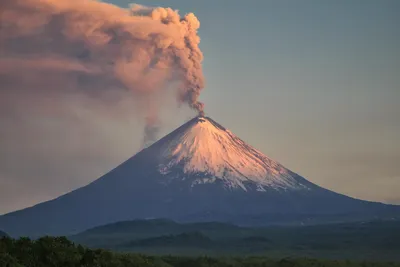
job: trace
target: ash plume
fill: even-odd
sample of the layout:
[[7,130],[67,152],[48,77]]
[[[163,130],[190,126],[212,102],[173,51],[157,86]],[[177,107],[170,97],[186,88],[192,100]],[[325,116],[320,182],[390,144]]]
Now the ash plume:
[[[152,8],[139,5],[132,5],[126,9],[102,2],[91,0],[2,0],[0,4],[0,81],[0,107],[7,105],[7,96],[11,94],[15,96],[21,93],[35,94],[39,92],[44,95],[60,92],[64,95],[70,92],[76,94],[82,93],[102,97],[116,91],[128,91],[138,106],[137,112],[143,117],[157,117],[160,95],[173,95],[179,105],[186,104],[200,114],[203,114],[203,105],[198,99],[204,83],[201,63],[203,56],[199,48],[200,39],[197,33],[200,23],[194,14],[190,13],[182,17],[173,9],[160,7]],[[153,135],[157,127],[152,124],[147,126],[145,133]],[[154,96],[154,103],[147,104]],[[146,105],[142,103],[145,98]]]
[[145,126],[144,133],[143,148],[147,148],[148,147],[157,140],[157,135],[159,127],[158,125],[154,124],[146,124]]

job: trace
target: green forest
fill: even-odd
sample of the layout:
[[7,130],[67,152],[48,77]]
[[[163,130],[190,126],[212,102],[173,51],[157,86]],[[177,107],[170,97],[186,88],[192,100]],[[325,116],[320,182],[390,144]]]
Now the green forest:
[[142,254],[124,253],[117,253],[102,249],[90,249],[76,244],[64,237],[44,237],[34,240],[27,238],[13,239],[9,237],[2,237],[0,240],[0,267],[73,267],[77,266],[88,267],[195,267],[295,267],[336,267],[340,266],[353,267],[391,267],[400,266],[400,263],[382,262],[374,262],[323,260],[300,258],[271,259],[263,257],[243,257],[239,258],[231,257],[222,258],[201,256],[197,257],[169,256],[147,256]]

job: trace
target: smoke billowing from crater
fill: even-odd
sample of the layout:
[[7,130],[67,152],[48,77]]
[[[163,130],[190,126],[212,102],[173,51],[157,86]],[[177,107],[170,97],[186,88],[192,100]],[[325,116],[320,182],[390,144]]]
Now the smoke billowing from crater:
[[165,94],[173,95],[178,105],[185,104],[199,113],[203,114],[203,104],[197,100],[204,85],[204,80],[201,63],[203,56],[198,46],[200,41],[197,31],[201,25],[192,12],[181,18],[178,12],[169,8],[151,8],[133,4],[127,10],[113,5],[92,0],[3,0],[0,4],[0,77],[0,106],[6,105],[1,99],[6,100],[6,95],[23,93],[34,94],[39,91],[44,95],[60,92],[64,95],[69,93],[78,94],[82,93],[96,96],[111,95],[115,91],[128,91],[138,106],[136,110],[148,123],[145,132],[151,135],[144,140],[154,139],[158,110],[158,105],[162,105],[162,99]]

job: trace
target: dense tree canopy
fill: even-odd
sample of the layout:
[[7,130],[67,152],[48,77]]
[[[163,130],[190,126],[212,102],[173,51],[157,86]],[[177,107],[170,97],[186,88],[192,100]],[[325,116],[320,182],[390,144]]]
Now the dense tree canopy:
[[291,259],[287,258],[278,260],[259,257],[241,258],[220,258],[202,257],[192,258],[188,257],[166,256],[159,257],[136,254],[132,254],[114,253],[106,250],[98,249],[89,249],[80,245],[76,245],[64,237],[43,237],[36,240],[32,240],[28,238],[22,238],[15,240],[8,237],[4,237],[0,239],[0,267],[7,267],[85,267],[243,267],[332,267],[340,266],[351,267],[395,267],[400,266],[400,264],[396,263],[360,262],[338,261],[326,261],[311,259]]

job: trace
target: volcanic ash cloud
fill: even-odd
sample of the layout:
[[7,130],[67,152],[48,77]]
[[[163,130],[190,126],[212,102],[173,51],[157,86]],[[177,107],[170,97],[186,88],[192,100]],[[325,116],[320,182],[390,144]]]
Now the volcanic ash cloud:
[[199,113],[203,113],[203,104],[197,100],[204,85],[204,81],[201,64],[203,56],[198,46],[200,39],[197,33],[200,23],[194,14],[190,13],[181,18],[177,11],[167,8],[151,8],[139,5],[132,5],[126,9],[110,4],[89,0],[2,0],[0,4],[0,77],[0,106],[7,95],[29,91],[29,94],[58,91],[99,95],[116,91],[129,91],[140,108],[138,112],[142,113],[143,117],[157,116],[157,106],[162,104],[163,94],[173,95],[179,104],[187,104]]

